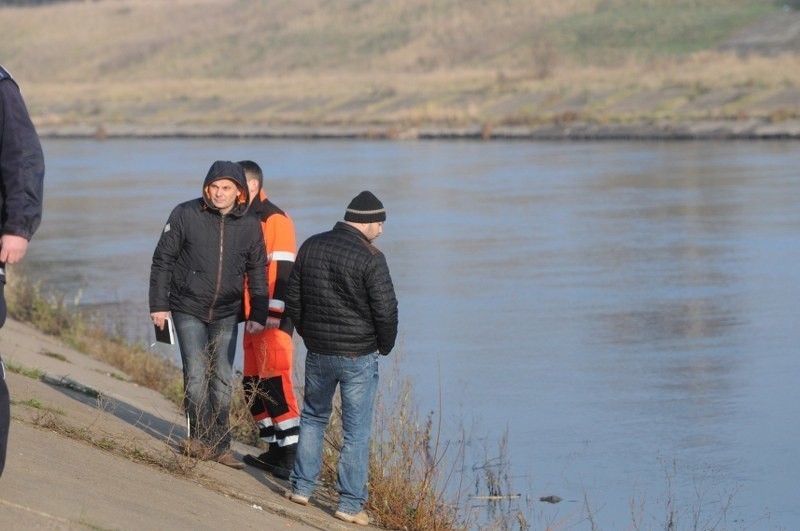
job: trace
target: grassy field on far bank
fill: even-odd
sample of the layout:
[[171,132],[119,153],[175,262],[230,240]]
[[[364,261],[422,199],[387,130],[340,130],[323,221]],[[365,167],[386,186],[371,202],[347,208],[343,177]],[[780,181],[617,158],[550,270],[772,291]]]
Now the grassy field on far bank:
[[[77,127],[112,129],[126,126],[135,131],[204,126],[270,128],[285,126],[461,127],[478,124],[532,126],[578,120],[601,124],[638,122],[760,119],[772,122],[800,117],[800,76],[793,41],[779,38],[800,15],[777,2],[758,0],[568,0],[556,3],[540,0],[464,0],[389,2],[366,0],[282,2],[271,0],[252,2],[193,0],[105,1],[0,8],[0,27],[10,28],[0,43],[0,57],[20,81],[37,125],[47,133]],[[747,53],[749,44],[773,41],[770,53]]]

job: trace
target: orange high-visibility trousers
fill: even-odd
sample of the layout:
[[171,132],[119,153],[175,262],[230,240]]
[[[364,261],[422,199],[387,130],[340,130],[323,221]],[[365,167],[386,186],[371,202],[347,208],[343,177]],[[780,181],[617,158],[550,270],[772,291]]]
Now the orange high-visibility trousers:
[[260,439],[267,443],[276,443],[281,447],[297,443],[299,438],[299,427],[300,415],[292,383],[293,357],[292,336],[280,329],[268,329],[256,334],[244,334],[243,342],[244,354],[244,365],[243,378],[245,397],[252,416],[258,426]]

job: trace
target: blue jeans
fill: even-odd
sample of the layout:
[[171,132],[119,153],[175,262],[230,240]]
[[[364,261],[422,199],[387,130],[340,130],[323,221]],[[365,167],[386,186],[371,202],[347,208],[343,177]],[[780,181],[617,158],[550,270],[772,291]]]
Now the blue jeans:
[[195,317],[186,313],[172,312],[182,360],[185,391],[184,406],[189,422],[189,438],[201,440],[206,446],[218,452],[224,452],[230,448],[230,437],[229,417],[233,388],[233,375],[232,366],[235,356],[238,331],[238,315],[233,315],[208,324]]
[[368,464],[370,436],[374,405],[379,375],[377,353],[352,358],[308,352],[305,364],[305,378],[304,401],[300,424],[300,435],[295,463],[291,476],[292,492],[309,497],[314,489],[322,464],[323,437],[332,412],[333,397],[338,384],[340,388],[342,408],[343,445],[339,459],[337,489],[340,495],[338,510],[353,515],[361,511],[367,499]]

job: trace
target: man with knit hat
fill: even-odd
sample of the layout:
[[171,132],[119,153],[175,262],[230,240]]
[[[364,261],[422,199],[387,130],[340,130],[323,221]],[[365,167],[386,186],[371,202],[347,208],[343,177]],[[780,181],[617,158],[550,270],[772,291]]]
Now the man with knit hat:
[[286,299],[286,309],[306,347],[304,403],[300,423],[300,437],[291,479],[290,500],[303,505],[307,504],[321,469],[324,433],[332,412],[332,402],[337,385],[341,388],[343,443],[338,466],[337,490],[340,495],[336,518],[360,525],[369,525],[369,518],[363,509],[367,499],[368,464],[371,424],[378,381],[378,355],[389,355],[395,343],[398,325],[397,300],[384,254],[372,244],[381,233],[387,212],[379,199],[369,191],[363,191],[351,201],[341,222],[337,222],[332,230],[311,237],[301,246],[290,276]]

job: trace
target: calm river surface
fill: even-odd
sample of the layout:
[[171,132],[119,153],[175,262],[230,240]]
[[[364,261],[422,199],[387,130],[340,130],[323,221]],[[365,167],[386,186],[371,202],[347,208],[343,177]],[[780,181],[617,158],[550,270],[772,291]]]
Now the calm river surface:
[[[386,253],[398,293],[401,321],[400,370],[413,380],[420,411],[443,411],[445,438],[456,442],[463,425],[468,437],[469,464],[498,456],[498,444],[507,430],[512,490],[532,495],[531,522],[536,530],[565,521],[577,529],[589,529],[588,510],[598,529],[663,528],[671,502],[678,513],[678,529],[800,529],[800,402],[797,389],[800,365],[800,148],[796,142],[742,143],[527,143],[210,140],[44,140],[47,163],[45,218],[24,264],[11,269],[43,282],[83,306],[104,309],[136,339],[152,342],[147,303],[149,263],[161,228],[173,206],[198,195],[208,167],[215,159],[254,159],[265,169],[267,193],[294,218],[299,241],[334,224],[351,198],[364,188],[376,192],[388,209],[388,219],[377,245]],[[565,500],[557,505],[542,504],[537,498],[554,493]]]

